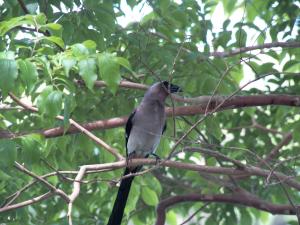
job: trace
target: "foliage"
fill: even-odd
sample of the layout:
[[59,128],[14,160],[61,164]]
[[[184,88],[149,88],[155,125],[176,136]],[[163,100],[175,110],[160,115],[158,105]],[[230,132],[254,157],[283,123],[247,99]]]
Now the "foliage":
[[[212,53],[225,52],[247,46],[261,45],[267,42],[294,42],[297,37],[292,35],[296,18],[299,14],[295,1],[282,1],[262,0],[244,1],[230,0],[197,2],[193,0],[179,1],[125,1],[131,8],[144,6],[152,8],[151,12],[143,17],[139,22],[133,22],[124,27],[118,24],[124,14],[120,1],[65,0],[35,1],[30,0],[16,1],[6,1],[0,4],[0,86],[1,93],[0,130],[20,135],[10,139],[0,139],[0,205],[10,195],[31,181],[30,177],[14,168],[14,161],[21,163],[36,174],[42,175],[54,171],[49,165],[59,170],[76,170],[80,165],[111,162],[115,159],[103,148],[98,146],[84,134],[65,135],[54,138],[45,138],[39,131],[63,125],[66,131],[69,126],[69,117],[81,123],[128,115],[141,99],[143,92],[118,87],[122,79],[139,83],[152,84],[159,79],[166,80],[171,76],[176,84],[183,88],[185,96],[190,97],[205,95],[231,95],[253,71],[255,79],[271,72],[272,76],[263,77],[261,87],[255,86],[238,94],[244,95],[259,94],[297,94],[300,90],[300,78],[291,74],[300,72],[299,64],[300,54],[299,48],[270,48],[263,51],[244,52],[226,57],[213,57]],[[255,156],[263,157],[282,141],[284,134],[289,132],[294,133],[292,141],[285,146],[278,160],[282,162],[276,170],[297,177],[299,169],[298,151],[300,139],[299,130],[299,109],[280,106],[269,106],[230,110],[212,115],[197,127],[201,132],[194,130],[180,146],[199,146],[199,142],[230,157],[250,165],[257,165],[259,161]],[[153,224],[155,220],[155,209],[160,200],[184,193],[195,193],[208,194],[230,192],[219,183],[208,180],[198,173],[184,170],[159,168],[160,176],[150,173],[135,179],[126,211],[125,221],[132,220],[134,224]],[[117,189],[105,181],[120,178],[121,170],[88,175],[88,180],[99,179],[104,181],[84,184],[73,208],[74,224],[105,224],[110,213]],[[4,224],[67,224],[67,205],[61,198],[55,197],[33,205],[0,214],[0,221]],[[266,214],[260,211],[231,204],[213,203],[205,207],[189,224],[197,224],[200,219],[206,224],[250,224],[265,220]],[[265,180],[259,177],[238,181],[239,186],[268,201],[280,204],[289,204],[287,197],[279,185],[264,185]],[[202,206],[201,202],[174,205],[167,213],[168,224],[176,224]],[[124,128],[100,130],[93,132],[125,155],[124,142]],[[219,162],[212,157],[206,157],[197,153],[189,152],[175,156],[173,160],[219,166]],[[167,133],[162,139],[157,154],[165,158],[175,141],[173,120],[170,119]],[[198,120],[200,116],[187,116],[183,118],[177,117],[175,137],[179,137],[189,129],[190,125]],[[21,194],[17,202],[29,199],[46,192],[46,187],[38,183]],[[21,108],[8,96],[12,93],[21,99],[31,103],[39,109],[38,114]],[[67,193],[72,192],[72,183],[66,181],[59,176],[48,178],[50,183],[62,189]],[[218,27],[211,21],[218,4],[225,9],[225,21],[219,21]],[[293,189],[288,189],[289,195],[296,203],[300,201],[298,193]],[[107,88],[94,87],[95,80],[104,80]],[[267,132],[252,125],[254,121],[266,128],[278,131]],[[230,19],[238,11],[242,11],[240,20]],[[59,114],[66,118],[62,122],[54,119]],[[86,86],[80,85],[77,80],[83,80]],[[24,3],[25,11],[20,2]],[[274,166],[278,161],[274,159]]]

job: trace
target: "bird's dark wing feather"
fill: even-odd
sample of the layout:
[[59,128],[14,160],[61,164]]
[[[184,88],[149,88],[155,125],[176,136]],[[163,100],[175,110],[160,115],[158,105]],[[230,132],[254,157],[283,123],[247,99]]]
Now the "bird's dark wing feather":
[[163,127],[162,134],[164,133],[167,127],[167,123],[166,121]]
[[125,144],[126,148],[126,155],[128,158],[128,152],[127,145],[130,133],[132,128],[133,122],[133,118],[135,114],[136,111],[134,110],[129,117],[126,124],[125,129],[125,136],[126,146]]

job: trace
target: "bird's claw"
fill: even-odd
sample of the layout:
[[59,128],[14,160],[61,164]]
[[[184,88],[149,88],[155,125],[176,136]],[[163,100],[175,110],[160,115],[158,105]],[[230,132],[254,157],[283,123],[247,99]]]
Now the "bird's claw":
[[153,153],[149,154],[153,156],[154,156],[156,160],[156,164],[160,164],[158,163],[162,160],[161,159],[157,154]]

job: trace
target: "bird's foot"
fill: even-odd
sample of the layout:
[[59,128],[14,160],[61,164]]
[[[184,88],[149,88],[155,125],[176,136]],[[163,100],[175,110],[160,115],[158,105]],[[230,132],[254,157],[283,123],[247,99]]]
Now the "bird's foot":
[[156,164],[158,164],[161,160],[161,159],[158,155],[154,153],[150,153],[150,155],[154,156],[156,160]]

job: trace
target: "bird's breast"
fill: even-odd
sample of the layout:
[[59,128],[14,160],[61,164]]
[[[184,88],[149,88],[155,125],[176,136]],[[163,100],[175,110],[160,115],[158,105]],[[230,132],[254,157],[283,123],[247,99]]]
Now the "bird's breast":
[[136,111],[135,118],[128,141],[127,146],[128,152],[129,154],[133,152],[139,157],[143,157],[148,154],[155,152],[156,149],[160,141],[164,124],[165,124],[165,115],[164,108],[155,106],[151,108],[144,112]]

